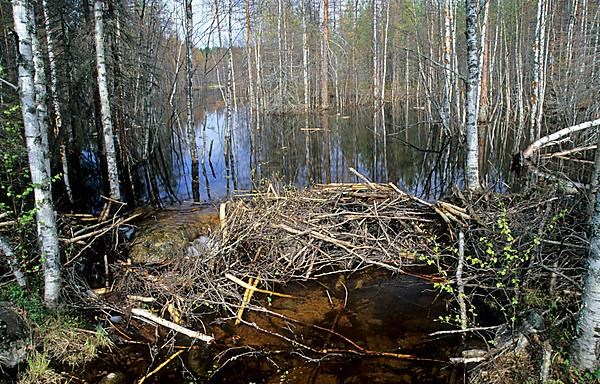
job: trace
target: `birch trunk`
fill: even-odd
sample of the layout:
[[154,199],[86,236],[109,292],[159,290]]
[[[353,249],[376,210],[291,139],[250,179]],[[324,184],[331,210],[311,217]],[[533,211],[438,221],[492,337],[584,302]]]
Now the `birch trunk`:
[[252,64],[251,32],[250,17],[250,0],[245,0],[245,4],[246,32],[246,45],[247,61],[248,83],[248,95],[250,107],[250,126],[252,126],[254,119],[253,117],[256,110],[255,103],[254,88],[254,84]]
[[193,86],[192,82],[193,76],[192,43],[192,0],[185,0],[185,16],[186,62],[186,92],[187,120],[187,132],[189,144],[189,148],[191,159],[191,178],[192,194],[194,202],[200,202],[199,170],[198,153],[194,124],[193,93]]
[[545,51],[544,47],[545,35],[545,17],[546,9],[545,0],[538,0],[538,4],[536,30],[533,52],[534,59],[531,104],[530,131],[530,136],[531,140],[539,139],[541,129],[540,125],[541,119],[541,107],[540,100],[541,96],[542,80],[543,63],[545,59]]
[[8,264],[16,280],[20,287],[25,288],[27,285],[27,280],[26,276],[21,269],[17,258],[14,254],[13,249],[7,239],[0,235],[0,252],[4,254],[6,258]]
[[466,32],[467,54],[468,80],[467,78],[466,121],[466,156],[465,179],[467,188],[472,190],[480,189],[479,179],[478,158],[478,154],[477,101],[478,77],[479,69],[476,29],[477,7],[477,0],[466,0]]
[[101,115],[103,131],[103,140],[105,148],[105,155],[108,173],[108,177],[110,193],[110,198],[116,201],[120,201],[120,192],[119,179],[116,155],[110,103],[109,99],[108,84],[105,60],[104,33],[104,29],[103,12],[104,4],[103,0],[96,0],[94,9],[95,17],[95,36],[96,56],[97,78],[101,107]]
[[[579,369],[594,371],[600,367],[600,329],[597,324],[600,324],[600,193],[596,193],[594,211],[590,221],[591,233],[586,280],[582,300],[582,308],[579,315],[578,330],[578,335],[574,341],[572,346],[573,358],[575,364]],[[595,167],[597,176],[600,176],[600,163],[596,160]],[[597,185],[600,185],[600,177],[596,181]],[[598,143],[600,146],[600,138]]]
[[12,7],[15,31],[18,37],[18,48],[19,56],[18,69],[19,87],[31,179],[33,185],[36,210],[37,231],[40,244],[41,258],[44,264],[45,293],[45,302],[48,307],[52,308],[56,307],[61,288],[61,269],[55,213],[52,198],[47,126],[38,114],[35,98],[36,91],[34,81],[34,53],[33,49],[35,28],[34,23],[33,6],[28,0],[13,0]]

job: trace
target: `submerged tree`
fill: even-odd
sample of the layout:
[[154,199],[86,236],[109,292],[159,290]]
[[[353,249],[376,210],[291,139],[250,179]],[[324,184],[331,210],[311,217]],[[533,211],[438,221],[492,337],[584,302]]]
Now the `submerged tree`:
[[192,11],[192,0],[185,0],[184,4],[185,8],[185,31],[186,53],[186,88],[187,122],[187,132],[189,143],[189,148],[191,159],[191,164],[192,194],[195,202],[200,202],[199,172],[199,167],[198,152],[194,127],[193,90],[193,86],[192,82],[193,78],[193,59],[192,55],[193,51],[192,32],[192,20],[193,16]]
[[25,134],[36,212],[37,231],[41,250],[41,259],[44,265],[45,289],[45,303],[51,308],[56,306],[61,290],[61,269],[55,213],[52,196],[47,124],[44,120],[45,101],[35,89],[46,86],[41,81],[41,72],[36,76],[36,71],[43,70],[43,66],[35,68],[33,63],[42,61],[40,48],[36,49],[35,22],[33,11],[33,4],[27,0],[14,0],[12,4],[15,31],[18,37],[18,69],[19,87]]

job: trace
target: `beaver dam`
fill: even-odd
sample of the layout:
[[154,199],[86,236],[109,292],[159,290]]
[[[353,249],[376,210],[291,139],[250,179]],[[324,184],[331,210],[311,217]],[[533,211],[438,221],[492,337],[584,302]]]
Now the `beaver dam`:
[[558,320],[553,313],[536,313],[535,306],[558,295],[559,305],[566,309],[576,302],[587,243],[582,200],[576,196],[541,189],[528,192],[527,196],[489,194],[466,196],[457,191],[446,201],[428,202],[410,195],[391,184],[374,184],[365,179],[365,183],[319,185],[307,190],[277,192],[270,186],[266,192],[237,197],[212,210],[193,208],[161,212],[144,218],[129,251],[129,259],[113,262],[107,287],[81,298],[87,308],[96,308],[96,318],[120,345],[102,356],[88,373],[87,381],[119,382],[328,383],[460,383],[469,377],[476,382],[511,382],[506,366],[518,364],[520,375],[533,375],[545,359],[542,346],[547,334],[575,319]]

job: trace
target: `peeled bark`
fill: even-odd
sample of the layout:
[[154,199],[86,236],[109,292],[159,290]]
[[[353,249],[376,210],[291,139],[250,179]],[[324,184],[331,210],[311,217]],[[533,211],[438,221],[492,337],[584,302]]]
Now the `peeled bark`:
[[32,4],[26,0],[14,0],[12,4],[15,30],[19,38],[18,43],[19,58],[18,67],[19,86],[27,149],[36,210],[37,231],[40,245],[40,254],[44,267],[45,289],[45,299],[46,305],[52,308],[56,306],[61,291],[61,269],[55,213],[52,198],[47,126],[39,114],[40,109],[36,105],[36,88],[34,82],[34,56],[33,43],[35,30]]
[[108,88],[104,39],[104,30],[103,11],[104,5],[103,0],[96,0],[94,8],[95,18],[95,37],[96,55],[97,77],[101,108],[101,115],[103,131],[103,139],[108,174],[108,178],[111,200],[120,201],[120,193],[119,178],[116,154],[111,111]]
[[477,0],[466,0],[466,29],[467,51],[467,65],[468,69],[467,90],[466,111],[467,115],[466,122],[466,157],[465,178],[467,189],[480,189],[478,162],[478,132],[477,121],[478,117],[477,108],[477,94],[479,75],[479,68],[476,29],[477,5]]

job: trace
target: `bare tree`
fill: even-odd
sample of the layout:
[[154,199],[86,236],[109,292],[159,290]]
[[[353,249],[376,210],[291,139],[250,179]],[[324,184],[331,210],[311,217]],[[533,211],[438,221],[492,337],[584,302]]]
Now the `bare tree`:
[[329,93],[328,86],[329,78],[328,74],[329,66],[329,29],[328,25],[329,13],[329,7],[328,0],[323,0],[323,35],[322,50],[321,73],[321,108],[326,111],[329,107]]

